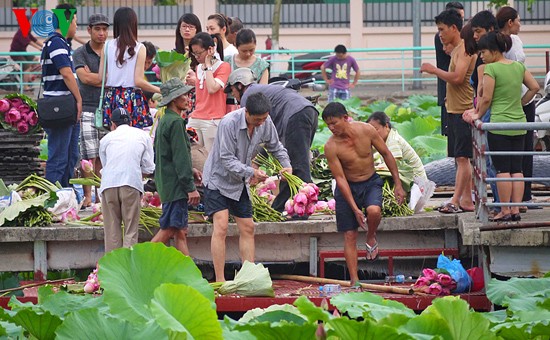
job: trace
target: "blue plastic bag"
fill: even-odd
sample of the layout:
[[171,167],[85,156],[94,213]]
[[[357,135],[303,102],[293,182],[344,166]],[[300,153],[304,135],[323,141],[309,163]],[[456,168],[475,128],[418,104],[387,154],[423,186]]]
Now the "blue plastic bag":
[[471,279],[467,272],[459,260],[455,259],[451,261],[451,260],[442,254],[438,256],[437,267],[438,268],[447,270],[452,278],[457,284],[457,288],[452,293],[462,293],[470,290],[471,283]]

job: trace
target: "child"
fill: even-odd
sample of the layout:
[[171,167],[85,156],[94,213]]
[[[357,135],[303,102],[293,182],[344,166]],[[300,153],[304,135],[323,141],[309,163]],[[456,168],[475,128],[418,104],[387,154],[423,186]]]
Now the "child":
[[[347,48],[343,45],[337,45],[334,50],[336,55],[328,59],[321,67],[322,76],[329,87],[328,98],[328,102],[332,102],[336,98],[343,100],[346,100],[350,98],[350,89],[353,89],[356,85],[360,76],[360,70],[356,61],[353,57],[347,54]],[[352,84],[349,83],[351,69],[355,70],[355,76]],[[326,71],[327,68],[331,69],[332,73],[330,79],[328,77]]]

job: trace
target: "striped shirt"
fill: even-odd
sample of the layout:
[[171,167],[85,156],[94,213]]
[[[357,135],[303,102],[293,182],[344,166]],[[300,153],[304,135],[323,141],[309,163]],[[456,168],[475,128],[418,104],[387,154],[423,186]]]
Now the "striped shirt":
[[[422,161],[416,152],[412,147],[393,127],[390,131],[386,140],[386,144],[396,161],[401,160],[413,169],[413,176],[418,177],[427,178],[427,176]],[[387,169],[384,160],[377,151],[373,154],[375,163],[377,169],[383,170]]]
[[55,32],[45,43],[41,57],[42,73],[42,78],[44,85],[44,96],[58,96],[71,94],[59,70],[65,67],[70,67],[74,76],[76,77],[70,46],[65,38],[60,33]]

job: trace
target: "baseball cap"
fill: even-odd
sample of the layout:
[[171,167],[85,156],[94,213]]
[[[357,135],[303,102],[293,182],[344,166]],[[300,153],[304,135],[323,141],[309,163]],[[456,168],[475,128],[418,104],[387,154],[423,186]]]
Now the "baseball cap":
[[123,108],[118,108],[113,111],[112,112],[111,117],[111,121],[115,123],[118,127],[119,126],[123,124],[129,124],[130,120],[128,112]]
[[224,90],[225,93],[231,93],[231,86],[237,84],[235,83],[240,83],[246,86],[256,82],[256,78],[253,71],[251,69],[242,67],[244,68],[239,68],[233,71],[230,75],[228,79],[227,85]]
[[89,25],[90,27],[98,25],[105,25],[110,26],[109,21],[109,20],[106,15],[100,14],[92,14],[89,18]]

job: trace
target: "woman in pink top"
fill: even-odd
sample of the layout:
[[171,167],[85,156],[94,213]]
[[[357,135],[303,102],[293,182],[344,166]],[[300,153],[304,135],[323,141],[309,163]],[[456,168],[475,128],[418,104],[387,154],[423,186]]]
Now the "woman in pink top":
[[187,79],[187,83],[195,86],[196,94],[196,99],[195,108],[189,120],[188,126],[196,129],[200,142],[209,152],[213,144],[216,134],[219,122],[226,113],[226,95],[223,90],[228,79],[231,69],[229,64],[215,58],[214,56],[216,52],[223,58],[223,47],[220,36],[217,34],[212,36],[204,32],[200,32],[191,41],[189,46],[192,58],[196,59],[198,63],[196,73],[190,70]]
[[136,12],[128,7],[121,7],[114,13],[113,27],[114,39],[106,43],[107,55],[102,51],[98,75],[101,82],[103,75],[103,68],[105,57],[107,67],[105,84],[106,88],[103,100],[103,124],[105,128],[109,126],[112,111],[119,107],[123,108],[131,114],[131,125],[140,128],[151,126],[153,121],[149,112],[147,101],[143,95],[143,91],[155,93],[160,93],[160,88],[151,84],[144,78],[144,70],[146,55],[146,48],[138,42],[137,29],[138,24]]

